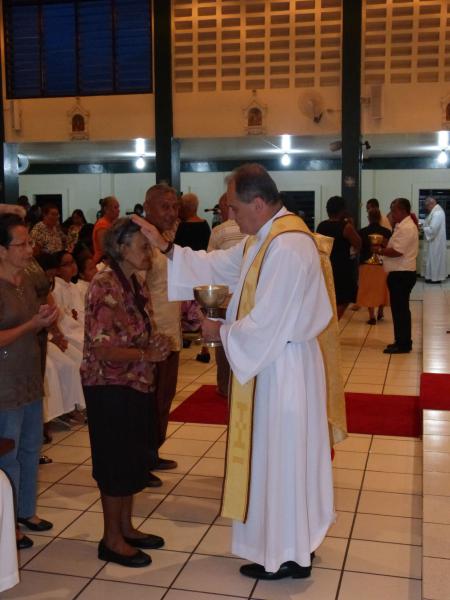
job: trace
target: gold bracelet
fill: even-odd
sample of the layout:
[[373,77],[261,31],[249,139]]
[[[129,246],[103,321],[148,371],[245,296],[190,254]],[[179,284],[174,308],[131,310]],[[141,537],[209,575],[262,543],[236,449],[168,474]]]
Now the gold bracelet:
[[140,349],[140,360],[141,362],[144,361],[145,355],[145,351],[142,349]]

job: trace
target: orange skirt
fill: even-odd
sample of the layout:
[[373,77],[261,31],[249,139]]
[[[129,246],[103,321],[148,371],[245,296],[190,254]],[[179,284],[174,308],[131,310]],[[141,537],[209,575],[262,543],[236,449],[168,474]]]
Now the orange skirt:
[[387,275],[382,265],[361,264],[359,268],[359,276],[357,300],[357,304],[363,307],[377,307],[383,305],[389,305],[389,292],[387,286]]

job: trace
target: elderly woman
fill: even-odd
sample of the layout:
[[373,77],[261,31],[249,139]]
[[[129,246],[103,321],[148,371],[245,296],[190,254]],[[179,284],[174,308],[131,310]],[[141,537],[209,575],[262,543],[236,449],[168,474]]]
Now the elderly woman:
[[150,427],[153,397],[154,363],[165,359],[170,353],[169,338],[152,334],[146,289],[138,278],[138,272],[151,268],[151,255],[149,243],[140,232],[140,228],[128,219],[119,219],[107,232],[104,239],[104,251],[109,267],[95,275],[90,284],[86,298],[84,354],[81,370],[85,396],[92,453],[93,473],[101,493],[104,521],[104,534],[97,553],[100,559],[131,567],[143,567],[151,563],[151,557],[136,548],[159,548],[165,541],[158,536],[141,533],[132,526],[131,517],[133,495],[146,487],[150,466]]
[[[40,350],[38,334],[42,329],[50,326],[56,320],[57,308],[44,304],[40,306],[31,279],[24,274],[33,252],[27,228],[21,218],[15,215],[0,216],[0,423],[0,438],[14,439],[15,448],[0,458],[0,466],[11,480],[15,494],[18,521],[33,531],[42,531],[52,528],[52,523],[39,518],[36,514],[37,477],[40,447],[42,440],[42,405],[43,387]],[[17,529],[17,548],[29,548],[34,542]]]

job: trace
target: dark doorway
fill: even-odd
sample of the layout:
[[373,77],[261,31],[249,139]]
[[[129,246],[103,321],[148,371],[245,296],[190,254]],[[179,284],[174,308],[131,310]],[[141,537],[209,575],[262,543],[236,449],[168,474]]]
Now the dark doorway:
[[315,191],[281,191],[280,195],[284,205],[288,210],[302,217],[309,228],[313,231],[315,230]]

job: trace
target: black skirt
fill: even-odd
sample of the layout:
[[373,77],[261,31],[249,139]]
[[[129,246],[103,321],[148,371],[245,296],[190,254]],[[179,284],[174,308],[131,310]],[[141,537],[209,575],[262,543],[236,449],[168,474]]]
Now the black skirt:
[[109,496],[127,496],[142,491],[146,486],[150,464],[150,444],[152,405],[154,399],[152,394],[140,392],[127,386],[112,385],[110,386],[84,386],[84,390],[92,455],[93,475],[101,492]]

